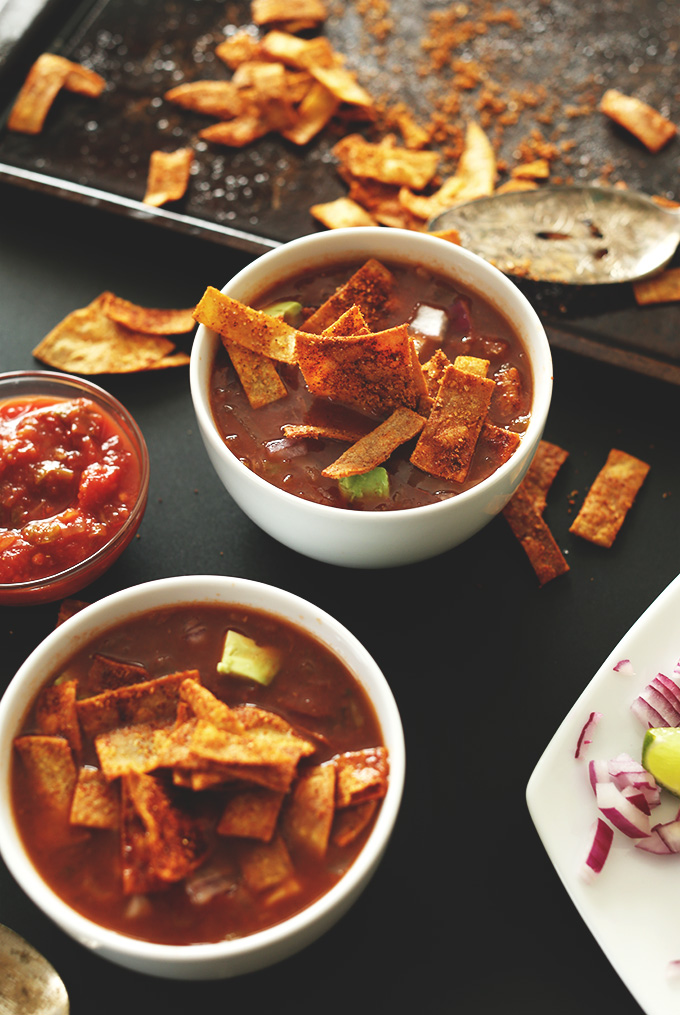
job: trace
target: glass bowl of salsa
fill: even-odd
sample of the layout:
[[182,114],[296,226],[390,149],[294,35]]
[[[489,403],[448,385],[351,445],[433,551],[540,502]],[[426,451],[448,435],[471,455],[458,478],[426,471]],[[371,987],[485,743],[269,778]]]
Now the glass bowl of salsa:
[[298,951],[330,929],[365,888],[383,856],[399,812],[404,783],[405,747],[399,712],[386,679],[369,653],[345,627],[308,601],[271,586],[241,578],[199,575],[161,579],[121,591],[86,607],[59,625],[20,667],[0,702],[0,853],[23,891],[65,932],[110,961],[148,974],[180,979],[223,978],[262,968]]
[[148,495],[149,458],[145,440],[134,418],[115,397],[86,379],[49,371],[23,371],[0,374],[0,604],[17,606],[53,601],[72,595],[99,577],[118,557],[133,538],[143,518]]
[[391,567],[423,560],[449,550],[474,534],[498,514],[517,488],[537,448],[548,413],[552,391],[552,362],[548,340],[536,312],[518,288],[492,265],[448,240],[429,234],[391,228],[369,227],[319,232],[287,243],[257,258],[219,290],[208,287],[195,313],[199,322],[192,351],[190,381],[195,412],[206,451],[222,483],[241,509],[270,535],[296,551],[328,563],[361,568]]

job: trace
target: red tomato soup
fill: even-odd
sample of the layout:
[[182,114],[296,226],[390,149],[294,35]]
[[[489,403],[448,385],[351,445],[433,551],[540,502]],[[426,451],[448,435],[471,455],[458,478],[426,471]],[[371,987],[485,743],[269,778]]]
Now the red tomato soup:
[[138,462],[127,437],[111,417],[87,398],[60,400],[42,397],[10,399],[0,404],[0,583],[26,582],[53,576],[93,555],[122,527],[135,505],[141,480]]
[[[321,474],[349,445],[330,439],[287,439],[282,430],[288,424],[325,424],[372,428],[382,420],[337,401],[310,393],[297,365],[276,364],[287,391],[286,396],[257,409],[252,409],[224,348],[217,350],[211,377],[211,406],[215,423],[227,446],[244,464],[267,481],[295,495],[323,504],[352,509],[391,510],[430,504],[453,496],[489,477],[509,455],[498,435],[520,440],[530,419],[533,385],[528,355],[511,323],[480,294],[472,292],[452,279],[397,261],[380,261],[393,277],[390,288],[371,310],[370,331],[380,331],[407,323],[419,363],[425,366],[435,353],[443,353],[451,363],[459,355],[488,361],[487,375],[495,384],[484,426],[477,441],[468,474],[462,482],[430,474],[410,462],[416,437],[395,450],[383,464],[389,476],[389,491],[349,500],[337,480]],[[300,331],[316,331],[305,323],[365,262],[341,263],[282,281],[252,302],[260,310],[282,301],[293,301],[301,305],[299,319],[292,322]]]
[[[26,849],[43,878],[63,900],[91,920],[135,938],[174,945],[218,941],[247,935],[282,921],[328,891],[350,867],[366,840],[387,787],[389,763],[375,711],[362,688],[340,659],[304,630],[266,613],[241,606],[192,604],[150,611],[113,628],[86,645],[44,686],[15,741],[12,781],[13,808]],[[262,656],[249,677],[243,675],[259,650]]]

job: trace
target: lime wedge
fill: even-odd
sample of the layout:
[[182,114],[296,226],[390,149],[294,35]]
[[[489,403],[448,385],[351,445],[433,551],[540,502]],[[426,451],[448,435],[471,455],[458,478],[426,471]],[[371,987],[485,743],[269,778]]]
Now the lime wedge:
[[680,727],[658,727],[647,730],[644,736],[641,761],[645,769],[653,775],[658,784],[676,795],[680,796]]

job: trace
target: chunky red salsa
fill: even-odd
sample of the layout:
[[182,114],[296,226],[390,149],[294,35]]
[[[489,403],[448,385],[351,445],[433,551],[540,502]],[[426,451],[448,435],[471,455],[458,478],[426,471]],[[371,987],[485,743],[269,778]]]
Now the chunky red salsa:
[[[286,387],[286,395],[253,409],[223,347],[216,354],[211,381],[211,407],[216,424],[229,449],[247,466],[267,481],[297,496],[332,506],[379,510],[407,508],[430,503],[453,496],[487,478],[510,455],[528,424],[532,399],[532,376],[527,354],[512,325],[482,296],[447,278],[404,263],[383,261],[393,280],[384,298],[368,307],[370,331],[380,331],[407,323],[420,365],[429,366],[444,354],[450,366],[457,357],[470,357],[486,363],[488,386],[494,388],[466,477],[461,481],[432,474],[410,461],[418,438],[412,438],[393,451],[383,464],[389,477],[389,490],[349,499],[337,479],[322,474],[347,446],[334,439],[286,435],[283,430],[291,424],[319,424],[358,430],[375,427],[381,419],[336,399],[324,398],[310,391],[297,364],[276,363],[277,370]],[[362,266],[361,262],[338,264],[282,281],[253,301],[254,308],[265,309],[279,303],[300,303],[300,316],[294,325],[302,331],[319,332],[317,312]]]
[[[66,902],[93,921],[136,938],[177,945],[241,937],[280,922],[329,890],[350,866],[366,840],[387,785],[389,763],[375,712],[357,681],[337,656],[301,629],[264,612],[238,606],[192,604],[147,612],[110,630],[82,648],[42,690],[15,742],[12,788],[14,813],[29,854],[46,881]],[[250,663],[240,655],[244,644],[259,647],[273,667],[243,675]],[[233,636],[238,648],[225,652]]]
[[55,575],[93,555],[122,527],[136,503],[140,487],[139,463],[124,432],[109,415],[87,398],[62,400],[40,397],[10,399],[0,404],[0,584],[26,582]]

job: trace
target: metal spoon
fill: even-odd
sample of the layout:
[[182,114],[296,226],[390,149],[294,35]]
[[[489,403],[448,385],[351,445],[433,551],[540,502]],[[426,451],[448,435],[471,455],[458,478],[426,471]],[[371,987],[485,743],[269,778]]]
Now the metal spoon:
[[42,955],[15,932],[0,924],[0,1015],[69,1015],[69,1001],[65,986],[53,967]]
[[680,239],[680,211],[663,208],[646,195],[632,191],[584,185],[580,186],[548,186],[533,190],[509,192],[481,198],[452,207],[433,217],[428,224],[428,231],[456,230],[463,246],[490,261],[504,273],[536,280],[582,285],[633,281],[657,272],[671,260]]

